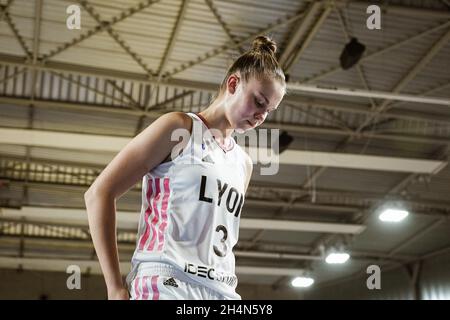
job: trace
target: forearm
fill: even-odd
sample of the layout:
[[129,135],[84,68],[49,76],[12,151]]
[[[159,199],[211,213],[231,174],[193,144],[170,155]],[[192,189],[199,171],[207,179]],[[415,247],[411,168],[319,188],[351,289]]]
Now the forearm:
[[108,290],[112,290],[123,287],[123,284],[120,271],[116,232],[116,208],[114,199],[103,196],[89,194],[91,195],[85,195],[85,201],[87,210],[90,232],[97,255],[105,280]]

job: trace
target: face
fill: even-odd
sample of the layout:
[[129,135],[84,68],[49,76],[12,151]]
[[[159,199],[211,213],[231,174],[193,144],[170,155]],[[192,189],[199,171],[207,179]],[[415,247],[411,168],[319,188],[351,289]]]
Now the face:
[[245,84],[239,75],[231,75],[227,82],[227,111],[228,119],[235,130],[241,133],[255,128],[263,123],[270,112],[276,111],[284,95],[284,87],[280,82],[274,79],[264,79],[260,80],[252,77]]

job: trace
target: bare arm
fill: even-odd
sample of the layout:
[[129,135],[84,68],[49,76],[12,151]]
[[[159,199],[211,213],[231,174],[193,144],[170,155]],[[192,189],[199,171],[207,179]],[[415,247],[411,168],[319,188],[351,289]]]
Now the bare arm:
[[118,291],[124,292],[124,285],[122,281],[119,265],[119,260],[116,235],[116,200],[137,183],[146,173],[159,164],[170,154],[172,149],[180,141],[171,141],[171,134],[175,129],[182,128],[190,130],[191,120],[186,114],[178,112],[171,112],[160,117],[133,139],[123,148],[100,174],[84,195],[90,230],[93,242],[105,280],[110,298]]

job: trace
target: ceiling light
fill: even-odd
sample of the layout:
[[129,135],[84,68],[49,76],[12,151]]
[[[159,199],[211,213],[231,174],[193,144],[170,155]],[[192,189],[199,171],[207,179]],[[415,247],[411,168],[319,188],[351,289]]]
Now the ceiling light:
[[399,222],[406,218],[409,214],[409,212],[405,210],[393,209],[386,209],[379,215],[379,219],[384,222]]
[[343,252],[338,253],[334,252],[329,254],[328,255],[326,258],[326,262],[330,264],[342,264],[346,262],[350,257],[351,256],[347,253]]
[[291,283],[293,287],[309,287],[314,283],[314,279],[309,277],[295,277],[297,278],[293,279]]

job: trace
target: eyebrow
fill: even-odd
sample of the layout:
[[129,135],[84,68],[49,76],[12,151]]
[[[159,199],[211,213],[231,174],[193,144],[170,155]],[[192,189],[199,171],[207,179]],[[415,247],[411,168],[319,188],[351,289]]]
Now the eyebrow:
[[267,105],[269,102],[269,101],[262,92],[259,92],[259,94],[263,96],[263,97],[266,101]]

